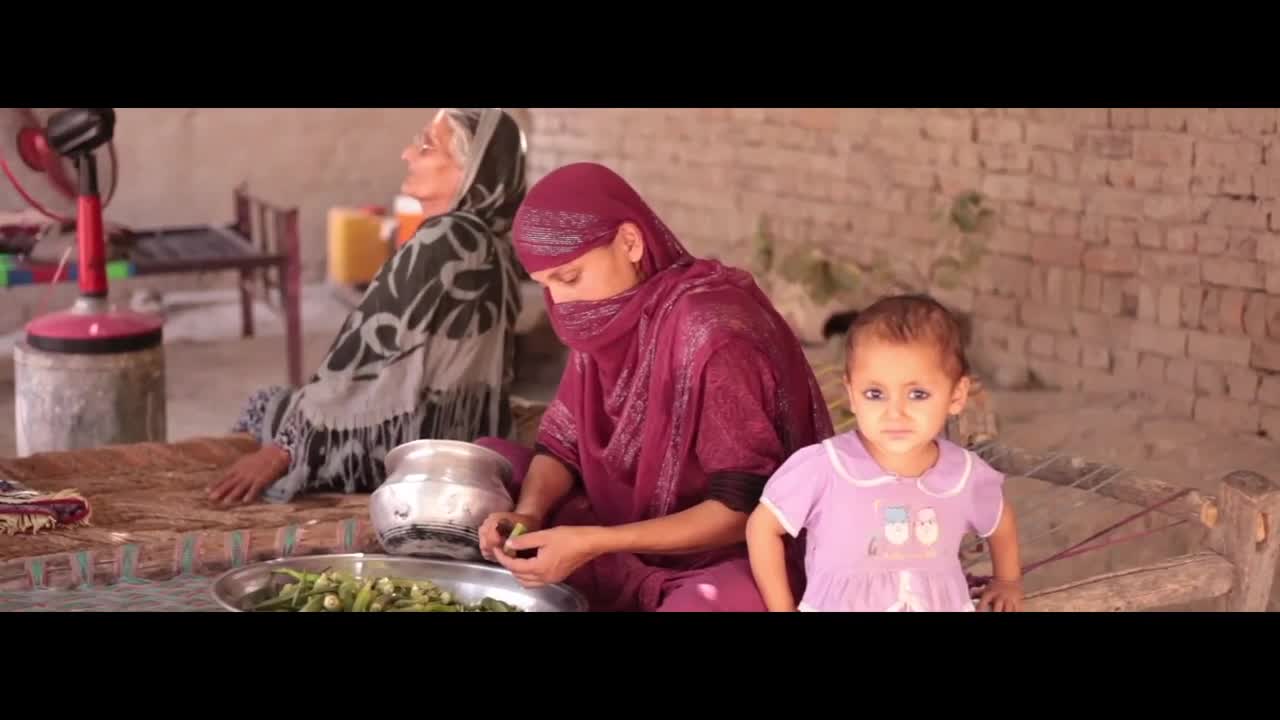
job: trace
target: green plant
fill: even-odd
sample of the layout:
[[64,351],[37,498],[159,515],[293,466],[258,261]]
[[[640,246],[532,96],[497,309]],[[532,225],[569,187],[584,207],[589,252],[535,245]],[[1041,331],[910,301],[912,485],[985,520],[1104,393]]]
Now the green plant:
[[752,263],[755,270],[763,275],[776,274],[789,282],[803,286],[812,300],[821,304],[841,295],[855,292],[868,285],[891,292],[918,292],[935,285],[948,290],[958,287],[965,276],[977,268],[986,252],[986,239],[992,228],[995,214],[981,194],[975,191],[966,191],[955,195],[950,205],[935,213],[934,220],[942,226],[942,238],[934,247],[923,267],[904,261],[895,262],[888,252],[880,250],[875,253],[871,263],[866,266],[832,257],[818,248],[802,244],[779,259],[777,246],[767,215],[760,218],[752,244]]

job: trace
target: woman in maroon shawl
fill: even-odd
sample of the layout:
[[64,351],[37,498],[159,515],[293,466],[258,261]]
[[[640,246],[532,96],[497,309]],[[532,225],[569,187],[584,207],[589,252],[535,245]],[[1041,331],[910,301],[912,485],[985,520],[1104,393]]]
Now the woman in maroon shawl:
[[[692,256],[622,177],[598,164],[582,163],[558,168],[530,190],[516,217],[513,238],[521,264],[544,289],[555,332],[571,351],[558,392],[543,419],[536,448],[531,451],[501,440],[480,441],[510,457],[517,467],[516,511],[493,515],[480,528],[481,553],[506,567],[527,587],[564,581],[584,593],[596,611],[764,610],[746,556],[744,528],[766,480],[793,452],[832,435],[831,421],[814,375],[793,332],[746,272]],[[521,522],[531,531],[504,545],[503,528]]]

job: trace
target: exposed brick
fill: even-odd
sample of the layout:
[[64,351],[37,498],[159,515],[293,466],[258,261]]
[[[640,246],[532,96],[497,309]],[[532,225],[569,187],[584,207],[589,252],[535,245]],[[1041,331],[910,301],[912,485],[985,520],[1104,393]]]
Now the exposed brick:
[[1081,307],[1087,310],[1099,310],[1101,305],[1102,285],[1102,275],[1091,273],[1085,273],[1082,280],[1081,299]]
[[1165,379],[1176,387],[1188,390],[1194,390],[1196,377],[1196,362],[1185,359],[1169,359],[1166,365]]
[[1257,240],[1255,258],[1261,262],[1273,264],[1280,264],[1280,236],[1271,233],[1267,233],[1259,236]]
[[1253,402],[1257,397],[1260,379],[1259,373],[1248,368],[1226,368],[1225,375],[1228,396],[1233,399],[1245,402]]
[[1143,191],[1157,191],[1161,190],[1163,182],[1163,169],[1155,166],[1139,165],[1134,168],[1133,175],[1133,188]]
[[1106,225],[1107,244],[1123,247],[1135,247],[1138,243],[1139,222],[1132,220],[1117,218],[1108,218]]
[[1225,257],[1213,257],[1202,260],[1201,265],[1204,282],[1209,284],[1233,287],[1255,289],[1261,289],[1265,287],[1265,281],[1262,266],[1255,262]]
[[1021,176],[999,175],[990,175],[983,181],[982,192],[994,198],[1002,200],[1011,200],[1024,202],[1030,199],[1030,186],[1029,179]]
[[838,125],[838,117],[840,110],[836,108],[800,108],[792,111],[789,118],[790,122],[800,127],[824,131],[834,131]]
[[1185,253],[1191,253],[1195,251],[1196,238],[1194,228],[1190,227],[1170,228],[1166,233],[1165,238],[1165,247],[1172,252]]
[[1082,380],[1079,368],[1047,359],[1031,358],[1028,363],[1031,372],[1048,387],[1066,390],[1078,390],[1081,386]]
[[1258,391],[1258,400],[1265,405],[1275,407],[1280,407],[1280,375],[1270,374],[1266,374],[1262,376]]
[[1144,279],[1182,285],[1195,285],[1201,283],[1201,259],[1197,256],[1148,251],[1143,251],[1138,273]]
[[1030,257],[1032,242],[1030,233],[1022,231],[1000,228],[990,236],[986,246],[992,251],[1008,255]]
[[1115,374],[1119,376],[1138,379],[1138,362],[1139,355],[1137,351],[1124,349],[1113,351],[1112,356],[1113,360],[1112,365],[1112,369]]
[[1260,165],[1263,160],[1262,143],[1248,140],[1230,141],[1199,140],[1194,143],[1195,166],[1231,167]]
[[1158,289],[1152,285],[1146,284],[1141,284],[1139,291],[1139,304],[1137,316],[1139,320],[1150,322],[1157,322],[1158,314]]
[[1226,381],[1224,369],[1217,365],[1201,362],[1196,364],[1195,379],[1195,389],[1202,394],[1215,395],[1224,395],[1226,391]]
[[1148,127],[1147,108],[1109,108],[1109,126],[1118,129],[1139,129]]
[[1145,223],[1138,226],[1138,245],[1143,248],[1158,249],[1164,247],[1164,230],[1160,225],[1152,223]]
[[1187,112],[1188,116],[1187,130],[1193,134],[1202,136],[1217,137],[1230,135],[1230,128],[1225,115],[1219,108],[1188,108]]
[[1209,206],[1207,222],[1212,225],[1228,227],[1242,227],[1258,229],[1267,229],[1267,206],[1254,201],[1225,198],[1215,198]]
[[1158,308],[1157,317],[1157,323],[1165,327],[1178,328],[1181,323],[1181,288],[1171,285],[1161,286],[1158,295],[1157,304]]
[[955,147],[954,160],[957,167],[968,169],[981,169],[980,155],[978,146],[969,144]]
[[1182,357],[1187,354],[1188,338],[1187,331],[1162,328],[1151,323],[1141,322],[1134,322],[1132,329],[1132,347],[1138,350],[1143,350],[1169,357]]
[[1027,222],[1027,228],[1031,233],[1040,234],[1051,234],[1052,230],[1052,221],[1053,215],[1051,211],[1047,210],[1029,209],[1026,214]]
[[1194,196],[1215,196],[1221,194],[1223,179],[1221,170],[1217,168],[1199,168],[1191,175],[1189,192]]
[[1192,418],[1197,395],[1192,392],[1169,386],[1157,387],[1146,389],[1147,393],[1156,404],[1153,411],[1167,416],[1179,418]]
[[1034,117],[1042,122],[1059,123],[1073,127],[1104,128],[1108,126],[1109,120],[1109,112],[1107,108],[1035,108]]
[[1018,306],[1017,299],[984,294],[978,294],[974,299],[974,312],[977,316],[1003,322],[1015,322],[1017,318]]
[[[1084,269],[1090,272],[1106,274],[1130,274],[1138,271],[1140,264],[1140,256],[1136,249],[1110,246],[1102,247],[1091,246],[1084,250],[1081,259]],[[1197,274],[1199,269],[1197,264]]]
[[1218,364],[1228,365],[1249,366],[1253,342],[1247,337],[1240,337],[1217,335],[1201,331],[1188,331],[1187,355],[1192,358]]
[[1222,295],[1222,290],[1218,288],[1203,288],[1200,314],[1198,325],[1202,329],[1212,333],[1220,332],[1222,328],[1220,310]]
[[929,190],[935,189],[938,185],[936,172],[932,167],[902,163],[898,163],[893,166],[892,177],[904,186]]
[[1136,173],[1137,167],[1133,160],[1109,160],[1107,174],[1107,184],[1112,187],[1126,189],[1135,189],[1137,185]]
[[1268,336],[1268,296],[1260,292],[1247,293],[1243,322],[1245,333],[1252,338],[1265,340]]
[[1036,332],[1031,335],[1028,346],[1028,352],[1033,355],[1048,358],[1054,357],[1054,336],[1050,334]]
[[989,171],[1009,173],[1024,173],[1030,171],[1032,167],[1032,158],[1031,151],[1023,145],[985,145],[979,147],[979,156],[982,167]]
[[1181,304],[1182,310],[1181,315],[1182,325],[1192,328],[1198,328],[1201,324],[1201,314],[1205,291],[1203,287],[1183,287],[1181,293]]
[[1070,331],[1072,326],[1072,317],[1070,313],[1059,307],[1027,300],[1020,305],[1019,321],[1026,327],[1065,333]]
[[1161,130],[1178,132],[1185,131],[1187,127],[1188,111],[1182,108],[1148,108],[1148,120],[1151,128]]
[[1103,244],[1107,242],[1107,227],[1109,220],[1102,215],[1085,215],[1081,217],[1080,224],[1080,238],[1085,241],[1092,244]]
[[979,118],[977,125],[977,138],[980,142],[997,144],[1022,142],[1024,136],[1024,130],[1023,123],[1015,120],[995,117]]
[[1242,290],[1232,288],[1222,290],[1219,296],[1218,314],[1220,320],[1219,331],[1226,334],[1239,335],[1244,334],[1244,316],[1247,299],[1246,293]]
[[1250,195],[1254,193],[1253,177],[1251,170],[1228,169],[1223,170],[1219,187],[1219,193],[1226,195]]
[[933,139],[959,142],[973,140],[973,123],[971,119],[962,117],[951,117],[936,115],[931,115],[924,121],[924,132],[926,137]]
[[1074,365],[1081,365],[1082,347],[1080,341],[1069,337],[1059,336],[1055,340],[1054,354],[1057,359],[1067,364]]
[[1260,433],[1266,437],[1274,439],[1280,437],[1280,410],[1270,409],[1262,409],[1260,416]]
[[1252,367],[1263,370],[1280,371],[1280,342],[1270,341],[1254,341],[1252,345],[1251,362]]
[[1139,354],[1139,364],[1138,371],[1141,376],[1145,378],[1163,378],[1166,374],[1166,365],[1167,359],[1158,355],[1143,352]]
[[1197,228],[1196,233],[1197,244],[1196,251],[1203,255],[1217,255],[1225,253],[1229,243],[1229,231],[1225,228],[1217,228],[1202,226]]
[[1077,148],[1077,133],[1074,129],[1067,126],[1032,122],[1026,125],[1026,140],[1034,148],[1074,152]]
[[1165,168],[1161,174],[1161,190],[1167,192],[1184,193],[1189,192],[1192,179],[1192,174],[1190,170],[1179,168]]
[[1141,132],[1134,135],[1134,157],[1140,162],[1153,165],[1172,166],[1188,166],[1192,164],[1194,141],[1191,137],[1181,134],[1165,132]]
[[1270,266],[1266,268],[1266,284],[1265,288],[1267,293],[1274,295],[1280,295],[1280,267],[1276,266]]
[[1081,263],[1082,256],[1085,252],[1085,245],[1082,241],[1071,239],[1040,236],[1032,237],[1031,256],[1034,262],[1074,267],[1078,267]]
[[1133,134],[1126,132],[1098,131],[1087,133],[1087,148],[1090,153],[1108,159],[1125,159],[1133,156]]
[[1143,217],[1146,198],[1144,194],[1128,190],[1108,188],[1101,188],[1092,194],[1086,204],[1085,212],[1091,214],[1099,214],[1111,217],[1121,217],[1139,219]]
[[1255,260],[1258,254],[1259,238],[1264,234],[1254,230],[1232,229],[1228,233],[1228,245],[1224,254],[1230,257],[1247,260]]
[[1081,189],[1066,184],[1037,180],[1031,185],[1031,196],[1033,204],[1040,207],[1082,212],[1084,208],[1083,195]]
[[1138,306],[1138,285],[1132,277],[1121,278],[1109,276],[1103,279],[1102,298],[1100,309],[1106,315],[1115,316],[1136,317]]
[[997,255],[987,257],[978,272],[975,281],[980,292],[992,292],[999,295],[1014,297],[1026,297],[1028,293],[1028,279],[1032,266],[1030,261]]
[[1113,374],[1105,370],[1086,368],[1081,368],[1077,374],[1081,382],[1081,389],[1086,392],[1095,393],[1124,393],[1130,391],[1132,382],[1130,378]]
[[1085,343],[1081,347],[1081,363],[1083,367],[1106,370],[1110,368],[1111,358],[1110,351],[1104,346]]
[[1276,129],[1276,116],[1259,108],[1224,108],[1223,112],[1229,128],[1232,132],[1251,137],[1255,137],[1274,133]]
[[1202,396],[1195,399],[1194,420],[1207,426],[1237,431],[1255,433],[1260,429],[1261,412],[1259,408],[1240,401],[1221,397]]
[[1095,156],[1087,156],[1080,159],[1079,174],[1080,181],[1087,185],[1103,186],[1107,183],[1108,169],[1108,160],[1104,158]]
[[1052,219],[1051,228],[1051,233],[1061,237],[1074,238],[1080,237],[1081,231],[1081,217],[1078,213],[1068,212],[1060,212],[1054,214]]

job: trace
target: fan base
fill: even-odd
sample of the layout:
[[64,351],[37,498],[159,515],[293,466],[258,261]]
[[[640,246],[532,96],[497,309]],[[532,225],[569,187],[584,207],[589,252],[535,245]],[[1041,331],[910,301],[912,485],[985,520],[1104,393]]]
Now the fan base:
[[53,353],[104,354],[134,352],[153,348],[162,344],[164,320],[160,316],[110,308],[101,300],[81,297],[70,310],[51,313],[32,320],[26,327],[27,342],[34,349]]

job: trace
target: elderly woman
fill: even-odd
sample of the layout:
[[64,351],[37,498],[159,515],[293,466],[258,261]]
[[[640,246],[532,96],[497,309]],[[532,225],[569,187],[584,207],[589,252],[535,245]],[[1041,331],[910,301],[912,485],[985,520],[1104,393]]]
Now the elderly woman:
[[[505,566],[527,587],[564,581],[584,593],[596,611],[764,610],[745,552],[745,525],[768,477],[796,450],[832,435],[830,416],[797,338],[746,272],[690,256],[674,235],[624,180],[604,166],[586,163],[562,167],[533,187],[517,215],[513,239],[522,264],[544,288],[555,331],[571,352],[561,385],[542,422],[535,451],[498,439],[480,441],[511,458],[517,469],[515,512],[491,515],[480,528],[481,554]],[[522,522],[531,532],[504,543],[504,529]],[[792,546],[792,575],[797,575],[800,546]]]
[[265,492],[270,501],[288,501],[305,491],[368,492],[385,480],[384,455],[400,443],[423,438],[471,440],[482,435],[507,436],[512,426],[508,389],[513,375],[513,328],[520,310],[518,267],[508,239],[513,219],[525,192],[525,140],[516,122],[502,110],[443,109],[402,154],[409,169],[401,191],[420,200],[427,218],[414,235],[379,271],[357,307],[348,317],[314,377],[301,388],[269,388],[254,394],[233,431],[252,434],[263,447],[237,462],[208,492],[219,503],[252,502]]

